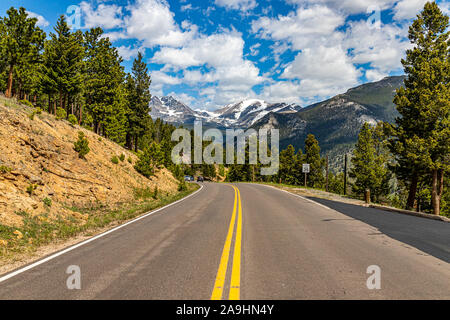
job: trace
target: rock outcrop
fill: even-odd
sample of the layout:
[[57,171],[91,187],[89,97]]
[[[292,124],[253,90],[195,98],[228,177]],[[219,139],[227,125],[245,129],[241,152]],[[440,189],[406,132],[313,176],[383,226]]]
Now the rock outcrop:
[[[49,219],[70,215],[80,219],[87,218],[68,208],[74,207],[81,208],[98,206],[100,205],[114,207],[122,203],[134,201],[135,189],[153,188],[157,185],[160,192],[167,193],[177,193],[177,182],[170,172],[164,169],[160,171],[150,180],[137,173],[133,167],[137,159],[136,155],[112,142],[78,126],[73,126],[65,120],[57,120],[51,115],[44,113],[36,115],[32,121],[29,116],[31,109],[21,105],[5,107],[0,101],[0,224],[11,226],[20,226],[22,222],[21,212],[25,211],[32,215],[48,213]],[[83,131],[88,139],[90,150],[85,160],[79,158],[72,145],[78,139],[78,131]],[[113,156],[118,156],[125,154],[125,160],[115,164],[110,161]]]

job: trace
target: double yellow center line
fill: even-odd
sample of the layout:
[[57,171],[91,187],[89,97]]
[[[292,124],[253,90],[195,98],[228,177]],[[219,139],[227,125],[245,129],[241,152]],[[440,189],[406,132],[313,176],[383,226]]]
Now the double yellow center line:
[[[235,225],[236,223],[236,228],[232,266],[229,296],[230,300],[240,300],[240,277],[241,255],[242,225],[242,210],[240,192],[238,188],[233,186],[235,193],[235,195],[233,211],[230,223],[219,266],[211,298],[211,300],[221,300],[223,294],[231,248]],[[237,217],[237,225],[236,222],[236,215]]]

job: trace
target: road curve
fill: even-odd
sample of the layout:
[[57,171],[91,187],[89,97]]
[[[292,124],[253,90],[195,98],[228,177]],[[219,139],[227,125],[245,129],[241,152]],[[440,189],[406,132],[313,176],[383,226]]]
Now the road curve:
[[[218,299],[443,299],[450,299],[450,265],[445,260],[445,252],[449,252],[450,241],[444,242],[450,235],[450,224],[413,217],[414,228],[398,227],[397,233],[405,237],[391,237],[381,232],[382,228],[368,220],[358,218],[358,211],[367,216],[366,208],[341,208],[337,211],[311,201],[270,187],[250,184],[223,184],[205,183],[205,187],[192,197],[117,230],[6,280],[0,283],[0,299]],[[69,266],[79,266],[81,274],[81,289],[68,290],[66,283],[69,276],[66,271]],[[379,267],[381,289],[369,290],[366,284],[368,279],[367,268],[374,265]],[[415,243],[427,244],[443,252],[434,255],[416,248]],[[425,230],[435,229],[433,238],[417,232],[423,222]],[[398,240],[419,239],[415,242]]]

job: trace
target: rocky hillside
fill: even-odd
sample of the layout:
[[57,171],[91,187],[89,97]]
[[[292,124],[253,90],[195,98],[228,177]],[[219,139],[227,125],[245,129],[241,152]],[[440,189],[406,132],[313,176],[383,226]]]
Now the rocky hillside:
[[[30,117],[32,109],[0,97],[0,225],[13,226],[21,226],[23,211],[33,216],[45,214],[52,218],[72,216],[77,219],[87,219],[82,215],[68,208],[83,208],[97,206],[108,206],[113,208],[121,203],[134,201],[135,191],[149,188],[153,190],[156,185],[161,192],[172,194],[177,192],[177,182],[170,172],[161,169],[152,180],[144,178],[132,168],[137,159],[135,155],[112,142],[78,126],[73,126],[65,120],[56,120],[54,116],[44,113]],[[85,160],[79,158],[73,143],[77,140],[79,131],[83,131],[88,139],[90,150]],[[124,161],[115,164],[110,160],[114,156],[120,156],[125,155]]]

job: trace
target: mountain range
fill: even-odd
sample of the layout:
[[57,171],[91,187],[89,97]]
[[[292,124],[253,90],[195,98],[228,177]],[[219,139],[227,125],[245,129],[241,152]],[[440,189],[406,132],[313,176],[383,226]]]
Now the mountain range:
[[343,155],[352,149],[356,141],[361,126],[366,122],[374,124],[380,121],[394,122],[398,114],[393,101],[396,89],[403,85],[404,76],[386,77],[380,81],[360,85],[330,99],[303,108],[298,105],[282,103],[269,103],[262,100],[252,99],[229,105],[212,112],[192,109],[172,97],[153,97],[150,105],[152,109],[151,114],[152,118],[160,118],[165,121],[190,127],[196,119],[202,120],[204,124],[221,129],[232,128],[252,128],[256,129],[265,128],[275,128],[280,130],[280,147],[284,148],[291,143],[296,149],[304,147],[304,141],[309,133],[313,133],[320,143],[322,154],[330,155],[330,167],[335,168],[341,167]]
[[150,104],[151,110],[151,117],[158,118],[170,123],[188,126],[193,124],[195,120],[202,120],[204,124],[224,129],[229,128],[249,128],[265,116],[271,113],[282,114],[286,114],[295,113],[302,109],[300,106],[294,104],[278,103],[271,104],[262,100],[254,99],[245,100],[237,103],[227,105],[215,111],[193,110],[185,104],[177,100],[171,96],[159,97],[153,96]]

